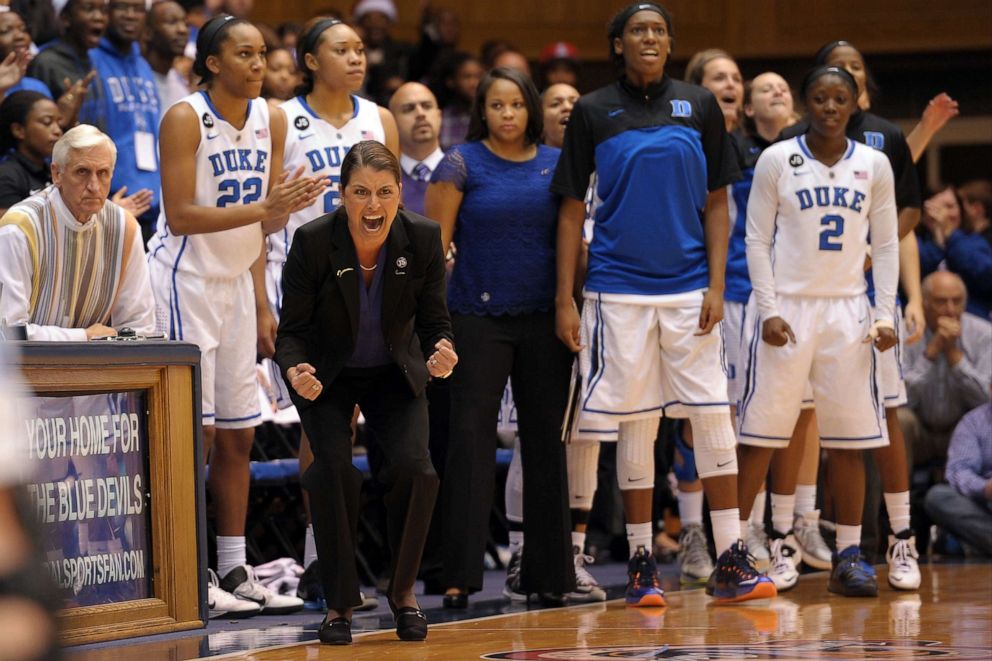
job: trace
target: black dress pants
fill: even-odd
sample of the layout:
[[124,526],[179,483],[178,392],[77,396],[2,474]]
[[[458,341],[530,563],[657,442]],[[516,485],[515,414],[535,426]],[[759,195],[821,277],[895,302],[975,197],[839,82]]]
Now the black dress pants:
[[391,551],[390,595],[411,589],[415,582],[438,488],[438,479],[428,454],[428,415],[426,398],[423,393],[415,397],[396,365],[373,368],[345,368],[332,383],[324,383],[324,393],[314,404],[300,410],[302,424],[310,440],[315,460],[303,477],[303,485],[309,491],[315,540],[327,605],[335,611],[361,605],[360,589],[355,560],[362,474],[353,466],[350,423],[355,404],[359,405],[371,430],[370,439],[378,445],[383,461],[376,478],[386,488],[387,536]]
[[521,315],[492,317],[453,315],[452,320],[459,360],[451,381],[451,426],[442,493],[444,512],[444,586],[470,590],[482,589],[483,562],[494,489],[497,414],[505,384],[510,377],[517,413],[524,481],[524,524],[525,540],[521,568],[521,583],[525,592],[573,592],[575,583],[570,533],[565,451],[559,436],[567,399],[573,356],[555,335],[553,311]]

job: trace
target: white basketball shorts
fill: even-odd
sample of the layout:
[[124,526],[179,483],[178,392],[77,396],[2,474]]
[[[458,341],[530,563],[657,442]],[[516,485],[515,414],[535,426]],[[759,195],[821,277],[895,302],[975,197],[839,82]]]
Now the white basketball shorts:
[[869,304],[866,296],[819,298],[778,295],[778,303],[782,318],[788,322],[797,341],[776,348],[761,339],[761,324],[754,299],[749,304],[748,317],[752,320],[746,330],[747,362],[741,406],[738,412],[740,443],[748,445],[778,448],[787,447],[800,411],[806,384],[811,384],[820,438],[822,447],[840,449],[862,449],[888,445],[877,365],[877,352],[865,341],[871,324]]
[[232,279],[203,278],[168,267],[151,258],[149,268],[156,305],[156,319],[160,330],[171,339],[198,344],[201,354],[202,424],[227,429],[239,429],[257,426],[261,420],[255,367],[256,349],[256,319],[252,280],[249,272]]

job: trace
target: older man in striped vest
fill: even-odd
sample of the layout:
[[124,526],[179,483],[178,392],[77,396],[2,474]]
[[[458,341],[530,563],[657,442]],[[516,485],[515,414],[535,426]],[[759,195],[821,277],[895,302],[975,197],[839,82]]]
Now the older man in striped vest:
[[64,134],[53,149],[52,185],[8,209],[0,221],[0,315],[8,325],[26,324],[30,340],[79,341],[116,334],[115,328],[130,327],[140,334],[155,331],[154,304],[138,223],[131,214],[107,199],[117,154],[115,145],[109,137],[90,125],[79,125]]

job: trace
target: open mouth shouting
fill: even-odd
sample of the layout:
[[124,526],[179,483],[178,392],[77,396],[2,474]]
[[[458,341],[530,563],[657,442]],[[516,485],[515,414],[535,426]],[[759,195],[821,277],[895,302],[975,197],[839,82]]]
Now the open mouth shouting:
[[379,214],[377,215],[363,215],[361,218],[361,226],[364,231],[370,233],[375,233],[380,231],[383,227],[385,223],[385,214]]

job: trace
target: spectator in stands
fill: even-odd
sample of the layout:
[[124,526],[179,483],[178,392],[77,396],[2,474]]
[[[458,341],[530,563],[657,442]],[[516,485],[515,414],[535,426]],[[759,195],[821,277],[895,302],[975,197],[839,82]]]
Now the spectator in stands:
[[924,315],[927,327],[922,342],[904,347],[903,368],[908,394],[908,406],[899,409],[899,419],[906,439],[910,466],[946,458],[951,431],[965,413],[989,400],[989,387],[992,380],[992,323],[965,311],[967,293],[961,277],[946,271],[938,271],[927,276],[923,282]]
[[159,95],[160,109],[162,113],[174,103],[190,93],[187,81],[174,66],[175,59],[183,56],[189,37],[189,28],[186,22],[186,12],[180,4],[172,0],[168,0],[154,3],[148,12],[144,33],[144,55],[153,72]]
[[132,192],[151,190],[152,198],[150,208],[138,218],[145,240],[151,238],[159,213],[159,196],[160,184],[158,150],[159,124],[162,114],[154,74],[147,60],[142,57],[138,43],[142,33],[146,11],[144,0],[115,0],[110,4],[108,28],[105,35],[99,42],[98,47],[90,51],[91,60],[98,75],[94,85],[102,88],[101,106],[98,110],[98,127],[105,131],[118,147],[121,161],[114,174],[111,190],[118,191],[122,189]]
[[[921,271],[924,275],[931,273],[943,264],[946,268],[958,274],[964,282],[968,292],[968,311],[983,318],[988,318],[992,305],[992,246],[983,234],[972,231],[970,222],[965,215],[965,205],[954,186],[948,186],[927,200],[924,206],[923,221],[918,237],[920,253]],[[989,231],[982,226],[982,219],[977,218],[978,232]]]
[[990,221],[990,210],[992,210],[992,182],[982,179],[976,179],[965,183],[957,190],[962,199],[966,230],[972,233],[982,235],[988,242],[992,244],[992,221]]
[[10,324],[27,324],[28,340],[84,341],[95,337],[116,335],[115,328],[129,327],[140,333],[151,333],[155,327],[154,302],[138,226],[132,215],[107,199],[118,150],[111,139],[92,126],[82,124],[67,132],[54,146],[51,174],[55,184],[11,207],[0,220],[0,281],[4,286],[0,304],[0,316]]
[[578,49],[572,43],[561,41],[547,44],[541,51],[539,58],[543,83],[547,87],[556,84],[564,84],[575,87],[578,79],[579,59]]
[[503,50],[493,58],[493,68],[502,67],[504,68],[515,69],[529,78],[531,77],[531,71],[529,62],[524,54],[512,47]]
[[55,142],[63,135],[58,122],[59,113],[56,104],[41,93],[25,90],[8,95],[0,106],[0,153],[9,156],[0,166],[0,214],[4,213],[8,208],[47,187],[51,183],[49,162]]
[[262,97],[277,103],[293,98],[295,89],[300,82],[300,77],[293,54],[284,48],[278,47],[268,51],[266,55],[267,64],[262,92]]
[[295,21],[287,21],[276,26],[276,33],[280,40],[281,47],[285,49],[291,54],[295,53],[299,36],[302,30],[302,24]]
[[465,141],[469,126],[471,105],[484,70],[480,60],[466,52],[453,52],[439,60],[436,70],[429,85],[442,108],[442,119],[440,140],[441,148],[446,151],[455,145],[461,144]]
[[960,226],[963,206],[953,186],[946,186],[941,190],[933,194],[925,200],[921,215],[921,222],[917,229],[921,269],[921,276],[925,277],[939,268],[945,258],[946,238]]
[[[31,44],[31,39],[24,21],[18,13],[8,10],[0,11],[0,61],[15,52],[22,55],[27,53]],[[51,93],[47,86],[41,81],[29,76],[23,76],[19,82],[6,90],[7,95],[22,90],[29,90],[38,92],[50,97]]]
[[452,9],[434,8],[428,5],[423,12],[421,23],[421,39],[415,50],[410,57],[408,75],[408,79],[415,81],[421,81],[431,72],[437,60],[443,55],[453,51],[456,47],[460,36],[460,21],[458,16]]
[[45,0],[10,0],[8,4],[11,10],[16,12],[25,20],[33,42],[38,45],[43,45],[59,37],[59,32],[55,5],[60,5],[59,1]]
[[410,52],[410,45],[393,40],[390,31],[398,17],[396,6],[393,0],[359,0],[355,5],[353,12],[353,21],[365,45],[368,65],[365,87],[370,99],[376,101],[379,105],[386,106],[393,91],[401,85],[406,77]]
[[53,97],[68,102],[71,106],[60,106],[63,128],[71,127],[77,120],[89,123],[97,123],[102,105],[102,87],[92,84],[95,75],[89,51],[97,46],[107,26],[107,0],[56,0],[54,4],[58,10],[63,36],[45,45],[28,67],[28,73],[45,84]]
[[926,497],[926,509],[934,523],[955,535],[966,544],[974,547],[985,555],[992,555],[992,404],[986,403],[965,415],[955,429],[949,444],[946,476],[949,484],[938,484],[931,488]]
[[424,214],[424,196],[432,174],[444,156],[439,143],[441,116],[435,97],[427,87],[417,82],[411,82],[403,85],[396,91],[390,101],[390,109],[397,123],[400,144],[404,207],[420,214]]

